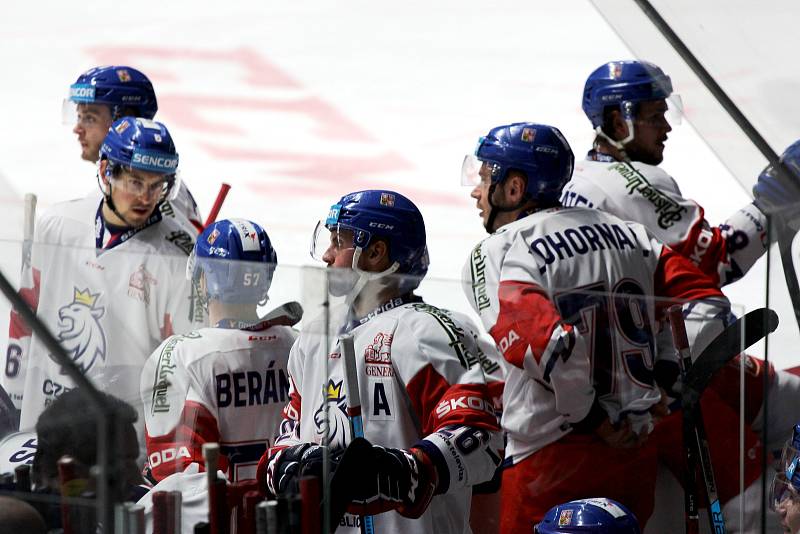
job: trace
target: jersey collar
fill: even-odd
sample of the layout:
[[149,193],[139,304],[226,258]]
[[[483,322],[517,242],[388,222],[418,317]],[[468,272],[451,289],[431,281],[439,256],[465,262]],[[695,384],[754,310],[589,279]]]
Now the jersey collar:
[[595,149],[591,149],[587,154],[587,159],[593,161],[612,163],[617,161],[615,158],[607,154],[599,152]]
[[[97,210],[95,222],[96,254],[99,256],[104,252],[113,248],[123,243],[131,238],[138,233],[162,220],[162,215],[158,205],[154,210],[153,214],[147,219],[143,225],[135,228],[127,228],[120,232],[116,227],[111,227],[105,220],[102,213],[102,209],[104,200],[101,200]],[[108,233],[108,237],[106,239],[106,233]]]

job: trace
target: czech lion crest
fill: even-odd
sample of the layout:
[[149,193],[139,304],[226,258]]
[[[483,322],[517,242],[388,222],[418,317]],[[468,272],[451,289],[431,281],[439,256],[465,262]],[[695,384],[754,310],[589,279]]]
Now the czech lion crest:
[[98,359],[105,361],[106,357],[106,339],[99,320],[105,313],[105,308],[96,304],[101,293],[92,294],[88,288],[81,290],[75,287],[72,302],[60,308],[58,312],[59,323],[57,337],[63,347],[84,374],[88,372]]
[[[343,391],[343,381],[334,382],[331,378],[323,389],[323,400],[319,407],[314,413],[314,422],[316,430],[318,436],[323,436],[328,432],[331,446],[339,446],[343,447],[348,443],[349,420],[347,414],[347,403],[346,396]],[[324,415],[326,402],[328,405],[328,425],[326,425]]]

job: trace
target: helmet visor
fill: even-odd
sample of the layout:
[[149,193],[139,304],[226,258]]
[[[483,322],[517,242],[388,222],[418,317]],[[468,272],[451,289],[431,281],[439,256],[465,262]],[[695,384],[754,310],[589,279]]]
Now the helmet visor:
[[311,257],[318,261],[326,261],[322,258],[329,252],[335,256],[338,252],[355,248],[354,241],[355,232],[352,228],[339,224],[326,226],[325,221],[319,220],[316,226],[312,238],[310,250]]
[[[162,175],[154,179],[147,177],[141,175],[143,171],[122,166],[125,172],[120,173],[116,176],[112,176],[109,180],[112,186],[121,190],[130,195],[139,197],[144,196],[148,198],[155,196],[161,201],[171,201],[176,198],[180,185],[180,177],[178,171],[174,174]],[[152,173],[148,173],[152,178]]]
[[786,441],[786,442],[782,450],[780,462],[777,469],[791,478],[797,470],[798,466],[800,463],[800,452],[792,444],[792,440],[790,439]]
[[461,177],[461,185],[466,186],[474,187],[484,183],[488,184],[498,179],[500,172],[500,166],[490,162],[482,161],[474,154],[469,154],[464,157],[462,164]]
[[673,93],[666,99],[667,107],[666,118],[670,125],[674,126],[682,124],[682,118],[684,114],[684,109],[681,96],[677,93]]
[[798,502],[800,499],[798,492],[787,478],[784,473],[777,473],[771,484],[769,492],[769,505],[771,510],[776,511],[781,507],[791,502]]

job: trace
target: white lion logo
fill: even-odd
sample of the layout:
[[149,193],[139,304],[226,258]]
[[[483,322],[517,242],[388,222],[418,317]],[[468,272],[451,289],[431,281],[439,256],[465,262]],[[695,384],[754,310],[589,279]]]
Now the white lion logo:
[[99,320],[105,313],[104,307],[94,305],[101,293],[93,294],[88,289],[80,290],[75,286],[73,302],[60,308],[58,312],[59,322],[59,331],[57,336],[63,347],[84,374],[92,367],[98,358],[105,361],[106,355],[106,339]]
[[[314,422],[318,436],[323,436],[327,433],[329,437],[331,446],[339,446],[344,447],[347,443],[347,438],[349,427],[349,419],[347,415],[347,406],[346,395],[343,394],[342,387],[343,381],[335,382],[330,378],[327,385],[323,392],[324,398],[318,409],[314,413]],[[328,403],[328,412],[329,424],[325,426],[324,413],[324,403]]]

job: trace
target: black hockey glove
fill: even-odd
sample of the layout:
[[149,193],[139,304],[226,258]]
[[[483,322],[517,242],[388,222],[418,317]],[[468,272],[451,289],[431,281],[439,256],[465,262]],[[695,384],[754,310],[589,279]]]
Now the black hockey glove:
[[335,473],[333,485],[347,486],[349,495],[349,505],[345,506],[349,513],[360,515],[376,515],[393,509],[406,517],[417,518],[422,515],[430,502],[436,489],[438,478],[435,467],[421,450],[413,448],[409,450],[386,448],[372,445],[364,438],[356,438],[350,445],[345,453],[345,457],[358,457],[358,463],[352,463],[342,460]]
[[[276,497],[283,494],[299,492],[299,479],[306,476],[322,477],[322,463],[326,448],[317,444],[304,443],[299,445],[291,446],[280,450],[269,459],[265,469],[263,459],[259,466],[257,477],[269,496]],[[339,449],[331,451],[330,458],[330,469],[333,473],[343,451]]]
[[764,213],[770,215],[779,213],[794,221],[798,216],[798,201],[800,201],[800,143],[795,142],[780,157],[784,172],[780,172],[775,166],[769,165],[760,173],[757,183],[752,187],[756,206]]

